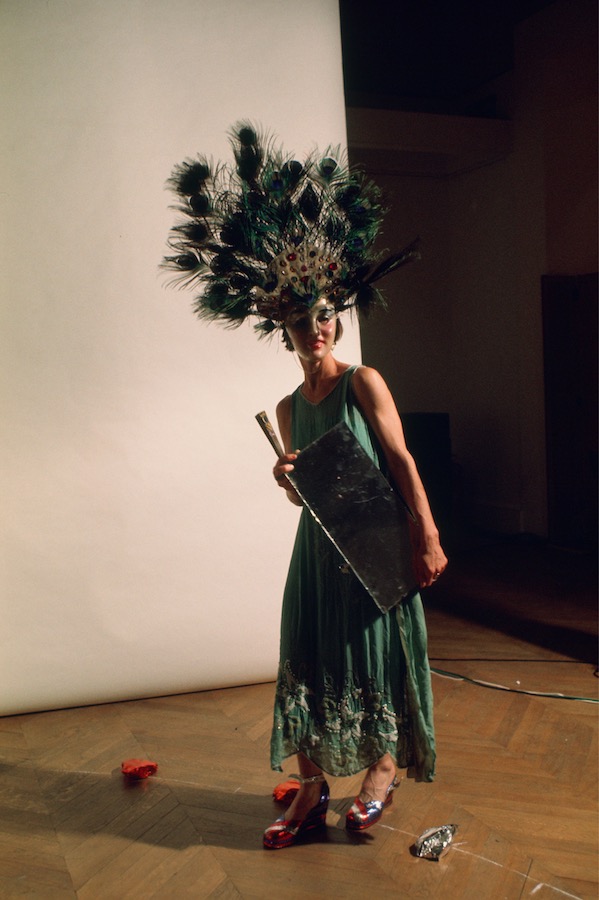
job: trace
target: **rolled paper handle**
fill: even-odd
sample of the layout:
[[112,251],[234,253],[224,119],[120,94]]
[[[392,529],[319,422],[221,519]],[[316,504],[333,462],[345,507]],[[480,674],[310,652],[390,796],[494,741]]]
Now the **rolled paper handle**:
[[272,425],[265,411],[263,411],[255,415],[255,417],[278,457],[284,456],[284,451],[280,443]]

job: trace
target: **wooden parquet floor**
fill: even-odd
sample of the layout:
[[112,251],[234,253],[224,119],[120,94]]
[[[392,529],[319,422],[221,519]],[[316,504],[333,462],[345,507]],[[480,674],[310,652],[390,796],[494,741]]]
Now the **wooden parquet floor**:
[[[280,812],[269,796],[278,777],[268,769],[268,750],[273,690],[272,684],[0,718],[0,896],[68,900],[215,898],[397,897],[453,900],[597,898],[597,705],[576,700],[541,697],[519,691],[559,692],[574,697],[596,697],[596,610],[593,566],[585,559],[547,551],[543,546],[486,547],[457,560],[428,597],[431,662],[434,668],[511,688],[501,690],[442,675],[434,675],[439,772],[434,784],[417,784],[404,776],[393,805],[375,828],[356,838],[343,829],[344,816],[361,778],[331,779],[332,796],[326,836],[276,853],[262,850],[261,832]],[[454,845],[439,863],[418,859],[410,852],[415,839],[429,825],[458,824]],[[122,759],[145,757],[159,762],[158,775],[141,782],[126,784],[119,770]]]

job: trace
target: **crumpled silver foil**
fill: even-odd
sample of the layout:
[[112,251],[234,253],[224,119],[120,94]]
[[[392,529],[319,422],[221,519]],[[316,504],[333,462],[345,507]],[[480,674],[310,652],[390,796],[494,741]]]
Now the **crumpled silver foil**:
[[418,838],[415,844],[415,852],[416,856],[437,861],[448,851],[458,826],[454,824],[448,824],[442,826],[428,829]]

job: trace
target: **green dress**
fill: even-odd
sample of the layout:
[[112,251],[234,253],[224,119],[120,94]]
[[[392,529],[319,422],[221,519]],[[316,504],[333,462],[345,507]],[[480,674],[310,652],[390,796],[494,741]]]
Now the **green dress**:
[[[283,760],[300,751],[331,776],[355,775],[389,752],[400,768],[409,768],[418,780],[433,780],[435,753],[430,676],[425,619],[420,595],[416,591],[387,614],[381,612],[306,508],[302,511],[283,598],[280,652],[271,743],[271,767],[280,772]],[[345,372],[331,393],[316,405],[309,402],[298,388],[292,396],[292,446],[301,449],[342,420],[346,422],[375,463],[384,470],[384,458],[373,433],[355,401],[350,385],[355,365]]]

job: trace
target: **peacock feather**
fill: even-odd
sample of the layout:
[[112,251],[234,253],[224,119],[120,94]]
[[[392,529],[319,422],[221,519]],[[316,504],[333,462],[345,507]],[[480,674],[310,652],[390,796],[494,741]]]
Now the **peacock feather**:
[[166,185],[177,197],[178,220],[169,233],[169,252],[161,263],[177,283],[197,289],[193,307],[198,317],[236,327],[251,316],[257,319],[255,327],[259,336],[270,335],[280,327],[290,306],[300,304],[311,305],[317,298],[328,295],[338,310],[354,307],[364,311],[384,300],[372,283],[417,256],[415,244],[381,262],[374,246],[385,212],[378,186],[351,167],[339,147],[328,147],[323,155],[315,152],[301,162],[278,147],[273,138],[248,121],[240,121],[230,130],[233,162],[215,165],[202,154],[176,165]]

